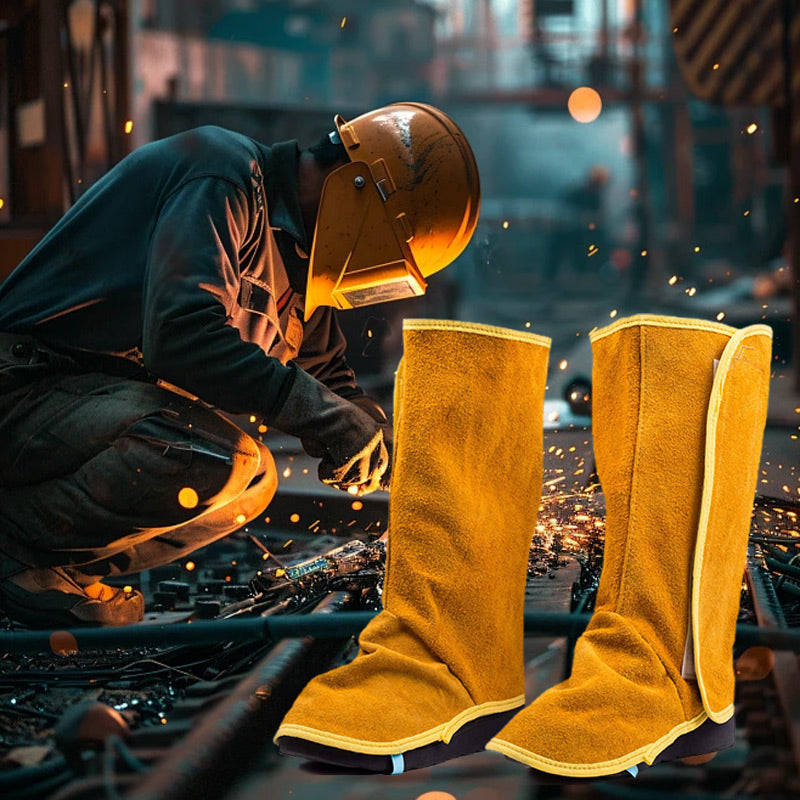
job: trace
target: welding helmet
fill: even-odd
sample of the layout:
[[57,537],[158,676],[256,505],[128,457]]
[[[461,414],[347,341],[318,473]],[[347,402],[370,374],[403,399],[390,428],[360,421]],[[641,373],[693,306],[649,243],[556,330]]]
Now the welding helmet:
[[348,122],[337,114],[331,140],[343,144],[350,162],[331,172],[323,184],[309,265],[305,306],[305,320],[321,305],[344,309],[425,294],[427,277],[451,263],[468,244],[477,223],[480,201],[479,177],[474,155],[463,133],[447,115],[435,108],[421,103],[396,103],[367,113]]

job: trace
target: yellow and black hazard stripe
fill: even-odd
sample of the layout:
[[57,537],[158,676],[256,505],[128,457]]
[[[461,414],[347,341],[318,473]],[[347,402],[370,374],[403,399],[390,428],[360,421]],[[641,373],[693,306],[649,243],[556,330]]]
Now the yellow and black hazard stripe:
[[786,105],[785,70],[785,56],[788,48],[793,49],[796,61],[800,52],[800,12],[797,3],[790,0],[787,13],[786,0],[670,0],[670,12],[674,47],[681,72],[691,92],[701,99],[727,105],[765,105],[775,107]]

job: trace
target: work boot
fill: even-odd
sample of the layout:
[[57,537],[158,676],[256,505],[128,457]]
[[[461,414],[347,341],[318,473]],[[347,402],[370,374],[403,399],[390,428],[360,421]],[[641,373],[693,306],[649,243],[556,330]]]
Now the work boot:
[[539,336],[489,326],[447,321],[405,320],[404,351],[395,386],[395,436],[383,609],[360,634],[358,656],[350,663],[312,679],[297,699],[274,736],[282,752],[374,772],[393,773],[425,766],[479,750],[524,702],[523,603],[530,544],[541,495],[543,411],[549,340]]
[[54,567],[50,568],[27,568],[3,580],[0,584],[0,606],[12,620],[37,628],[73,627],[90,625],[99,626],[111,626],[131,624],[142,620],[144,613],[144,598],[140,592],[132,589],[127,591],[97,582],[86,583],[69,568]]
[[734,677],[732,650],[767,405],[771,354],[771,330],[761,324],[739,330],[707,321],[639,314],[591,333],[594,355],[593,437],[596,458],[607,506],[604,562],[594,614],[576,645],[571,676],[536,699],[504,727],[486,746],[535,769],[564,776],[594,777],[639,770],[660,761],[712,752],[733,745]]

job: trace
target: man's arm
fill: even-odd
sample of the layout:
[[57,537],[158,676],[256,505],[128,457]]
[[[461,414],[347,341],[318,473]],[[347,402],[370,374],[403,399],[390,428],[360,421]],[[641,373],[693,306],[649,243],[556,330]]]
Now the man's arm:
[[[339,325],[336,310],[330,307],[322,306],[316,310],[305,326],[303,340],[299,353],[295,361],[299,366],[340,396],[348,399],[381,423],[387,423],[386,414],[378,403],[364,392],[358,384],[353,370],[346,361],[347,342]],[[391,439],[391,431],[386,431],[387,438]]]
[[[304,327],[304,336],[300,351],[295,361],[299,366],[329,388],[364,411],[380,424],[390,459],[392,455],[393,443],[393,434],[392,427],[382,407],[358,386],[354,372],[347,362],[345,356],[347,343],[339,325],[335,309],[323,306],[316,310]],[[318,455],[312,442],[303,440],[303,444],[305,451],[314,456]],[[388,482],[390,469],[387,470],[383,483],[384,489]]]
[[155,375],[231,413],[258,413],[270,425],[304,440],[312,438],[321,452],[320,480],[343,487],[356,486],[361,494],[376,489],[389,459],[380,426],[370,415],[345,400],[295,365],[285,366],[253,343],[245,342],[229,321],[238,302],[240,282],[239,254],[249,235],[263,235],[257,230],[250,234],[251,219],[246,192],[236,185],[215,176],[188,181],[168,198],[160,213],[152,237],[143,294],[143,357],[146,368]]
[[339,325],[335,310],[328,306],[321,306],[312,315],[304,327],[303,340],[299,353],[295,360],[299,366],[341,396],[348,397],[365,394],[357,384],[354,372],[346,360],[347,343]]
[[222,178],[204,177],[187,182],[167,199],[159,215],[151,241],[143,297],[143,355],[145,365],[152,374],[186,390],[208,402],[232,413],[257,413],[268,419],[281,408],[294,380],[294,369],[267,355],[257,345],[242,340],[237,330],[228,323],[238,298],[240,273],[238,255],[247,235],[250,221],[246,195],[241,188]]

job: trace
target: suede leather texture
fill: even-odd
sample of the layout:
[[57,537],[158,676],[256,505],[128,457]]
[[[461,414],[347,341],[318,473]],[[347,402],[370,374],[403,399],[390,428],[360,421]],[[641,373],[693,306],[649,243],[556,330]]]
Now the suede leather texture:
[[[524,692],[523,653],[523,603],[529,547],[541,496],[543,404],[550,341],[526,335],[457,322],[405,321],[404,354],[396,386],[395,458],[391,486],[387,563],[382,612],[360,633],[358,654],[352,662],[314,678],[301,692],[274,737],[294,736],[356,752],[398,754],[433,741],[446,740],[468,719],[522,705]],[[486,579],[498,557],[503,561],[503,580]]]
[[[597,466],[606,499],[605,555],[594,615],[577,643],[570,678],[543,693],[516,716],[486,746],[536,768],[563,775],[590,776],[613,774],[643,761],[649,762],[675,738],[699,726],[707,717],[697,683],[680,676],[691,610],[693,570],[704,489],[707,417],[714,384],[714,360],[721,358],[736,329],[699,321],[644,315],[621,321],[593,334],[593,434]],[[714,697],[726,707],[732,701],[733,685],[718,675],[732,676],[732,642],[763,427],[769,371],[769,338],[758,334],[758,347],[750,350],[753,366],[732,369],[723,388],[724,442],[717,450],[719,465],[714,485],[715,513],[705,541],[707,560],[702,574],[704,658],[709,660]],[[726,628],[708,636],[710,627]]]
[[[749,525],[752,509],[752,494],[757,485],[759,458],[767,412],[772,340],[764,335],[748,335],[740,341],[733,352],[720,397],[715,451],[713,459],[714,479],[708,516],[708,533],[698,556],[703,562],[695,585],[696,605],[694,621],[699,647],[695,648],[696,668],[707,710],[712,717],[723,714],[733,701],[735,678],[732,660],[726,656],[733,648],[741,591],[741,577],[745,567]],[[740,491],[731,491],[731,487],[738,487]]]

